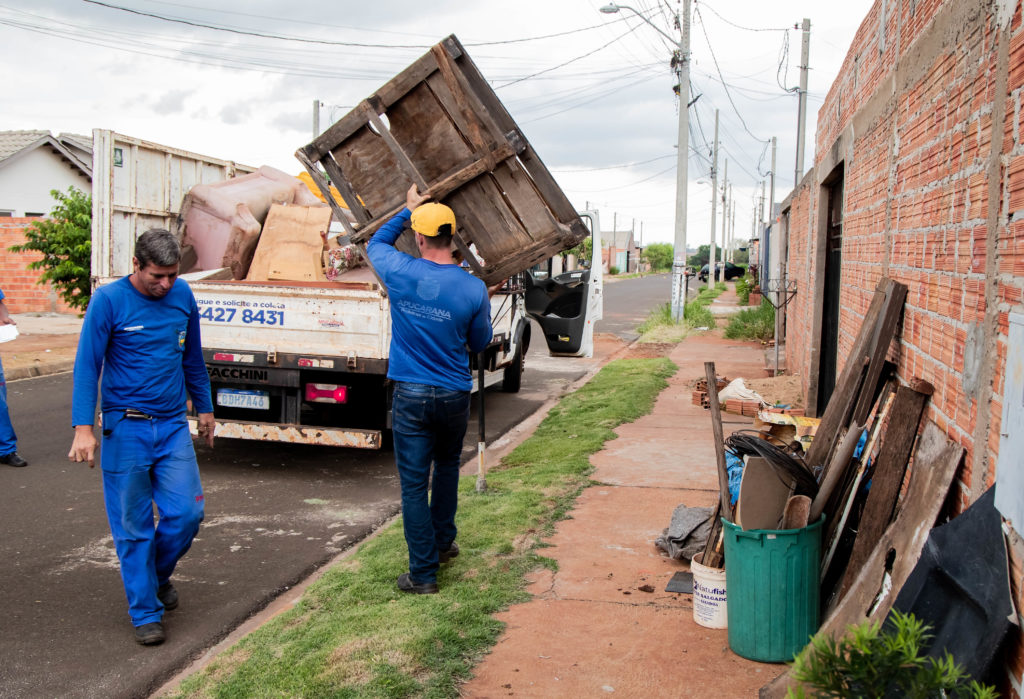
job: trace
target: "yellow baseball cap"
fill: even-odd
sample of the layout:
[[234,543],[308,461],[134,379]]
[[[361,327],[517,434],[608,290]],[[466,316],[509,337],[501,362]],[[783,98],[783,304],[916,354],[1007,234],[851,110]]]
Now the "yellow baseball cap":
[[454,213],[447,205],[431,202],[420,205],[412,212],[410,225],[414,231],[428,237],[438,236],[440,227],[446,224],[450,226],[450,232],[454,234],[456,227],[456,221]]

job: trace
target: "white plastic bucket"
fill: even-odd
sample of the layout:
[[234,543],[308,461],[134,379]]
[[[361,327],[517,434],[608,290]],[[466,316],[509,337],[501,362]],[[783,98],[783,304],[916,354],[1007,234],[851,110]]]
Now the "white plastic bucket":
[[727,628],[726,569],[708,567],[701,564],[703,553],[698,553],[691,561],[691,569],[693,576],[693,616],[696,623],[707,628],[722,629]]

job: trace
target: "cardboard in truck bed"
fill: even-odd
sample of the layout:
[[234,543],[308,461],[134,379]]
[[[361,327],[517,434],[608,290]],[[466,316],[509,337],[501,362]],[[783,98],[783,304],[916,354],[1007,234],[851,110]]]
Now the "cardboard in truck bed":
[[328,232],[332,212],[326,207],[293,206],[274,204],[270,208],[258,245],[246,278],[250,281],[327,281],[322,268],[321,257],[323,246],[323,235]]
[[[381,224],[403,208],[410,184],[453,208],[458,222],[455,243],[477,276],[491,285],[580,243],[589,233],[564,194],[456,38],[449,36],[296,154],[322,191],[334,184],[357,223],[349,224],[339,203],[329,200],[337,220],[344,222],[353,242],[364,244]],[[403,250],[417,254],[407,239],[398,243]],[[471,244],[482,261],[468,251]]]

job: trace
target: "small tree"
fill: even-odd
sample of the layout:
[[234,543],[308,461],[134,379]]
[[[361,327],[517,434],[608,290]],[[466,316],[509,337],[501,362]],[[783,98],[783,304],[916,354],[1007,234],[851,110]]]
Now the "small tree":
[[36,251],[42,254],[42,258],[29,264],[28,269],[44,270],[36,282],[40,284],[51,283],[65,302],[73,308],[84,311],[88,304],[90,296],[91,248],[91,196],[74,187],[69,187],[66,194],[51,189],[51,195],[58,203],[51,211],[48,218],[33,222],[25,231],[26,240],[23,244],[11,246],[10,250],[14,252]]
[[644,249],[640,259],[650,265],[651,271],[666,271],[671,269],[673,260],[673,246],[667,243],[650,243]]
[[704,265],[709,263],[710,255],[710,245],[699,245],[697,252],[689,257],[687,264],[698,269]]

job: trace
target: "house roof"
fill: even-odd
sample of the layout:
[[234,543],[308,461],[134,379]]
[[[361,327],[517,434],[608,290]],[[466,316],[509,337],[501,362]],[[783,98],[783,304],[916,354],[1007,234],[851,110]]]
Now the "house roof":
[[606,246],[610,246],[619,249],[627,249],[633,241],[634,234],[632,230],[621,230],[619,231],[608,231],[602,232],[602,241]]
[[[21,157],[39,147],[46,147],[72,167],[80,171],[91,180],[92,175],[90,163],[85,162],[81,156],[75,154],[70,147],[53,136],[49,131],[41,130],[18,130],[16,131],[0,131],[0,168],[7,166]],[[81,144],[75,143],[76,148],[82,148]]]

